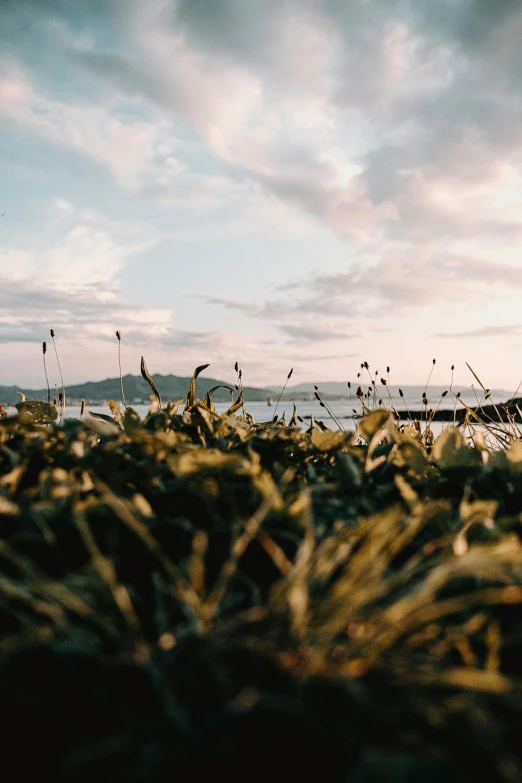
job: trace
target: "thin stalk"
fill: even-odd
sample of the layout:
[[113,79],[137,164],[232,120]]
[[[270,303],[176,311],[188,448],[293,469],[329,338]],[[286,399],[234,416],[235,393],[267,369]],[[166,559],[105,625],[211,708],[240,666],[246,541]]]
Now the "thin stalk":
[[427,389],[433,372],[433,369],[436,363],[436,359],[433,359],[432,364],[431,370],[427,380],[424,392],[424,396],[426,396]]
[[395,413],[396,418],[400,421],[400,416],[397,410],[390,392],[389,387],[389,367],[387,368],[388,374],[388,380],[381,378],[381,384],[386,390],[390,402],[390,406],[391,410]]
[[516,400],[516,396],[519,390],[521,385],[522,385],[522,381],[521,381],[518,386],[512,397],[508,401],[506,404],[509,405],[515,398]]
[[46,362],[47,343],[44,341],[42,345],[44,370],[46,380],[48,395],[48,399],[47,401],[49,405],[51,396],[50,393],[50,388],[47,369]]
[[451,365],[451,372],[452,374],[450,386],[450,393],[452,394],[454,403],[453,414],[453,425],[455,428],[456,424],[456,398],[454,393],[453,392],[454,370],[454,365]]
[[345,431],[341,423],[326,402],[319,393],[317,385],[315,388],[315,397],[319,402],[321,406],[327,411],[330,416],[334,421],[341,431]]
[[[244,400],[244,395],[242,395],[243,388],[242,383],[242,371],[239,367],[237,360],[234,367],[236,373],[237,381],[236,387],[238,392]],[[244,401],[242,404],[243,417],[245,415]]]
[[123,380],[122,374],[121,359],[121,332],[117,329],[116,334],[118,341],[118,360],[119,364],[120,384],[123,404],[126,410],[127,406],[124,393]]
[[66,399],[64,381],[58,354],[57,347],[55,339],[55,333],[53,328],[51,327],[50,334],[52,338],[58,365],[62,386],[62,392],[63,396],[62,401],[62,421],[65,417],[65,405]]
[[287,378],[279,396],[274,413],[274,417],[276,416],[279,403],[280,403],[282,396],[287,386],[288,382],[291,377],[293,372],[293,368],[292,367],[289,373],[288,372]]
[[399,388],[399,394],[404,403],[408,416],[408,422],[411,427],[412,424],[411,414],[410,412],[404,397],[403,389]]

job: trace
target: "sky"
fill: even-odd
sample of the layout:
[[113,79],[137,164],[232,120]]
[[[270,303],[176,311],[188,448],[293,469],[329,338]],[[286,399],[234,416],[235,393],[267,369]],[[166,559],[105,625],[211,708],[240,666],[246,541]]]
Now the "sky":
[[392,383],[424,383],[436,357],[432,382],[446,384],[455,364],[455,383],[473,383],[466,361],[490,388],[516,389],[522,377],[522,3],[518,0],[106,0],[0,0],[0,384],[44,386],[40,344],[55,330],[66,384],[118,375],[116,329],[121,330],[123,372],[138,373],[141,354],[153,373],[190,375],[196,365],[211,363],[206,375],[230,380],[238,360],[245,385],[281,385],[292,366],[293,382],[354,380],[362,361],[381,373],[390,365]]

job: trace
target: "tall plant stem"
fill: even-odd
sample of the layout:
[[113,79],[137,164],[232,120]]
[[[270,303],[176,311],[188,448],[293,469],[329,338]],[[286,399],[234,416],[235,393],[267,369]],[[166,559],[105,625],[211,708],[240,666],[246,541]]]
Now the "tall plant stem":
[[42,345],[43,353],[43,357],[44,371],[46,380],[48,395],[48,399],[47,401],[49,405],[50,403],[50,388],[47,369],[46,362],[47,343],[44,341]]
[[128,405],[126,403],[123,384],[123,380],[121,362],[121,332],[117,329],[116,334],[118,341],[118,360],[119,364],[120,384],[123,404],[126,410]]
[[55,339],[55,333],[53,327],[50,332],[52,338],[56,356],[58,366],[62,385],[62,392],[63,396],[61,408],[62,420],[65,418],[65,410],[66,398],[65,389],[62,371],[61,367]]

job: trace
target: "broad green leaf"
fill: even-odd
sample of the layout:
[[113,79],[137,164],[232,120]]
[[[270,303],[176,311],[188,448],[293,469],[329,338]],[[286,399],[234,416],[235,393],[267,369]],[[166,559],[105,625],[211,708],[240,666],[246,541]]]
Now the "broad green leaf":
[[232,414],[239,410],[243,404],[244,400],[243,390],[241,390],[238,396],[234,402],[231,406],[222,416],[227,416]]
[[53,423],[57,418],[57,412],[56,407],[47,402],[30,401],[26,402],[25,399],[16,405],[19,414],[29,416],[34,423],[43,424]]
[[184,398],[179,398],[175,403],[167,402],[166,409],[168,415],[172,417],[177,414],[180,407],[184,402]]
[[460,431],[454,427],[448,427],[434,442],[430,456],[432,461],[443,468],[458,467],[463,467],[470,464],[470,452]]
[[511,443],[510,447],[506,451],[506,456],[509,462],[514,466],[516,466],[518,470],[522,470],[522,441],[516,440]]
[[406,467],[414,473],[421,476],[426,467],[429,463],[425,451],[415,441],[403,442],[397,445],[397,449],[394,453],[391,462],[398,467]]
[[119,405],[113,400],[108,400],[107,403],[112,413],[114,418],[118,423],[118,424],[122,425],[123,419],[122,413]]
[[138,426],[141,422],[141,418],[137,412],[132,407],[128,406],[125,411],[123,415],[123,424],[125,431],[132,430],[132,428]]
[[342,432],[335,432],[328,430],[322,431],[314,428],[311,434],[311,442],[314,447],[321,451],[328,451],[340,448],[346,441],[346,433]]
[[369,443],[374,436],[382,429],[392,423],[392,417],[389,411],[385,410],[377,410],[366,415],[358,424],[358,429],[364,439]]
[[100,435],[112,436],[121,431],[117,424],[111,417],[104,414],[88,413],[90,414],[83,419],[84,424]]
[[204,370],[211,365],[206,364],[200,366],[196,368],[192,377],[187,396],[186,403],[186,408],[190,408],[194,405],[196,398],[196,386],[195,384],[196,380],[203,370]]
[[89,412],[89,416],[94,417],[92,418],[98,419],[113,425],[117,425],[113,417],[106,414],[97,413],[90,411]]
[[150,387],[158,403],[160,410],[162,407],[162,403],[160,395],[150,374],[147,367],[144,357],[141,357],[141,371],[142,377],[146,380]]
[[212,388],[206,393],[202,404],[207,408],[213,411],[215,410],[215,406],[212,403],[211,398],[214,393],[221,388],[226,389],[232,392],[234,391],[230,386],[220,384]]

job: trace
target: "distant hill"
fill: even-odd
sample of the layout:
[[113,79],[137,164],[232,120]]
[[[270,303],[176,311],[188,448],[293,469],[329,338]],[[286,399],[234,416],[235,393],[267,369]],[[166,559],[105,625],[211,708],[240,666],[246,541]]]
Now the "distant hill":
[[[121,400],[120,377],[116,377],[100,381],[66,386],[67,399],[71,403],[79,402],[84,398],[89,405],[105,404],[108,399]],[[155,374],[153,378],[163,400],[173,401],[186,396],[191,378],[172,375]],[[128,404],[148,403],[150,396],[150,388],[142,377],[128,374],[123,379],[126,399]],[[34,390],[13,386],[0,386],[0,402],[4,405],[13,405],[20,401],[17,391],[23,392],[27,399],[40,400],[47,400],[47,389]],[[286,389],[282,399],[286,401],[306,401],[314,396],[314,383],[302,383]],[[326,382],[317,384],[321,393],[327,399],[332,400],[349,397],[347,382]],[[281,390],[280,386],[270,389],[245,386],[244,390],[246,402],[265,401],[270,396],[276,401]],[[409,405],[422,406],[423,385],[403,385],[404,401]],[[197,396],[201,399],[210,388],[221,384],[233,386],[233,382],[229,384],[219,380],[200,376],[196,383]],[[475,393],[471,387],[453,386],[454,393],[461,392],[462,399],[472,406],[476,404]],[[427,392],[430,403],[439,400],[443,392],[447,390],[447,386],[430,385]],[[504,390],[494,389],[491,393],[493,403],[506,402],[513,394]],[[228,401],[231,393],[225,389],[219,389],[213,396],[214,401]],[[393,385],[389,389],[396,405],[402,408],[399,393],[399,386]],[[352,382],[352,396],[353,398],[360,382]],[[446,406],[453,406],[452,398],[449,394],[445,401]],[[385,398],[385,391],[380,385],[377,392],[379,396]],[[368,389],[367,378],[363,385],[364,391]],[[55,390],[51,390],[52,398]]]
[[[67,400],[71,403],[85,399],[89,405],[104,404],[108,399],[121,400],[120,378],[116,377],[100,381],[66,386]],[[173,401],[186,396],[191,378],[171,375],[154,374],[153,379],[163,400]],[[131,405],[149,401],[151,389],[142,377],[128,374],[123,379],[126,402]],[[0,386],[0,402],[5,405],[14,405],[20,401],[19,391],[25,395],[27,399],[47,401],[47,389],[32,390],[15,386]],[[233,387],[234,383],[229,383],[211,378],[200,377],[196,380],[196,392],[198,397],[202,398],[208,390],[215,386],[222,384]],[[274,396],[274,391],[251,387],[244,387],[245,401],[266,401],[267,396]],[[219,389],[213,396],[213,401],[227,401],[232,397],[227,389]],[[54,390],[51,389],[51,398],[54,398]]]
[[[422,396],[426,385],[389,385],[389,390],[391,395],[396,402],[400,402],[399,389],[400,387],[409,401],[416,400],[421,404]],[[320,382],[316,384],[322,394],[328,397],[336,396],[349,397],[347,382]],[[304,394],[314,394],[314,383],[301,383],[286,390],[285,397],[290,399],[293,394],[295,399],[300,397]],[[460,393],[465,400],[470,400],[475,404],[475,391],[469,386],[453,385],[454,393]],[[434,385],[430,384],[427,390],[427,395],[430,400],[438,400],[443,392],[448,390],[449,386]],[[512,396],[512,392],[501,389],[491,389],[492,401],[498,403],[506,401]],[[360,384],[366,392],[369,386],[369,379],[367,375],[366,378],[351,382],[353,396]],[[385,392],[379,383],[377,392],[381,397]],[[477,389],[477,393],[480,399],[483,390]]]

